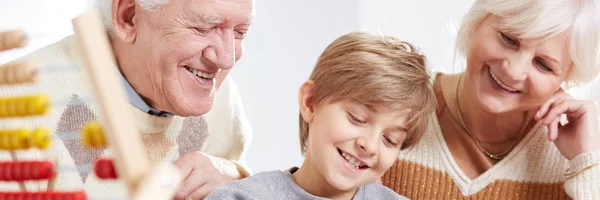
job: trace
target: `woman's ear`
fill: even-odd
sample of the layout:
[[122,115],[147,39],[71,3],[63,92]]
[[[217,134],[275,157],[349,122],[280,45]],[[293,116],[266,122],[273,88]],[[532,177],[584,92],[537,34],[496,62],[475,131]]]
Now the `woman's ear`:
[[112,22],[114,33],[119,39],[123,41],[129,43],[133,43],[135,40],[137,31],[136,20],[137,16],[136,15],[138,10],[136,8],[137,6],[135,0],[112,0]]
[[299,90],[298,97],[299,102],[300,112],[303,118],[306,123],[311,123],[314,117],[314,104],[313,100],[315,87],[314,82],[310,80],[308,80],[302,84]]

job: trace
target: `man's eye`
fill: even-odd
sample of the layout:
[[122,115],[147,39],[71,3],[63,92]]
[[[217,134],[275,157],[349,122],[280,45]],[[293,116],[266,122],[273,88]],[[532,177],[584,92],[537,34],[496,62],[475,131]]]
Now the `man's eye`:
[[235,37],[238,39],[243,39],[245,38],[247,34],[247,30],[236,30],[235,33]]
[[215,29],[213,28],[195,28],[195,31],[202,35],[206,35],[213,31]]

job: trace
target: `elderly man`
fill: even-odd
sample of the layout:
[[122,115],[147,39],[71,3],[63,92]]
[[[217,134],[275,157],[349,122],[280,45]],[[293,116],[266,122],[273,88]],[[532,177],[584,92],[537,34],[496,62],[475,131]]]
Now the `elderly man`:
[[[98,0],[118,64],[132,109],[123,112],[133,112],[136,120],[137,129],[142,136],[151,160],[155,163],[165,159],[174,161],[186,177],[177,192],[176,199],[201,199],[213,189],[229,181],[245,177],[248,173],[241,164],[251,136],[250,128],[242,110],[235,85],[226,74],[242,56],[242,45],[254,13],[253,0]],[[104,181],[100,182],[97,177],[89,174],[89,167],[95,157],[108,153],[104,149],[96,150],[84,149],[79,141],[68,135],[80,130],[85,123],[98,118],[94,102],[88,102],[91,92],[85,84],[84,73],[78,70],[69,71],[67,66],[77,65],[79,61],[72,36],[26,56],[20,60],[35,61],[41,65],[41,83],[35,87],[25,86],[0,87],[0,95],[15,95],[42,92],[50,94],[56,103],[48,117],[2,121],[2,127],[16,128],[45,126],[55,131],[57,136],[51,149],[42,153],[35,151],[20,152],[15,155],[0,153],[0,160],[17,159],[54,159],[65,169],[76,165],[78,170],[66,170],[59,172],[54,189],[85,189],[91,199],[112,199],[125,197],[122,185]],[[43,190],[49,187],[47,182],[26,182],[25,187],[30,190]],[[20,185],[1,183],[0,190],[18,189]]]

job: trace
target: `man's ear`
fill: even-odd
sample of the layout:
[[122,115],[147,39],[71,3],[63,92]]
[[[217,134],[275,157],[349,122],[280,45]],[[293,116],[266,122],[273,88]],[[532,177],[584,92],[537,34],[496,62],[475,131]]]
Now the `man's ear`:
[[135,22],[137,18],[136,14],[137,10],[137,6],[135,0],[112,0],[112,22],[114,33],[119,39],[125,42],[129,43],[133,43],[136,38],[137,27]]
[[314,117],[314,103],[313,101],[315,89],[315,85],[313,81],[309,80],[302,84],[299,90],[298,97],[299,102],[300,112],[303,118],[306,123],[311,123]]

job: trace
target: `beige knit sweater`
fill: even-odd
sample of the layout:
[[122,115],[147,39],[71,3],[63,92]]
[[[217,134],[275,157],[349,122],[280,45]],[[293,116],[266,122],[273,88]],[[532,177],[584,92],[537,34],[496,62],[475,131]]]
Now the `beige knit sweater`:
[[568,167],[575,169],[581,169],[594,163],[600,161],[600,152],[590,152],[580,155],[569,161],[562,156],[554,144],[547,140],[547,128],[538,124],[533,127],[516,147],[502,160],[476,178],[472,180],[461,170],[449,149],[441,130],[438,120],[438,116],[434,114],[428,128],[421,141],[412,149],[400,152],[398,161],[382,177],[382,183],[399,193],[412,199],[564,199],[600,199],[600,166],[595,167],[569,180],[565,180],[563,173]]
[[[126,199],[123,185],[113,181],[99,181],[90,171],[95,158],[109,152],[103,149],[88,149],[83,147],[79,139],[79,131],[89,121],[99,119],[97,107],[92,98],[83,69],[77,65],[78,59],[73,37],[69,37],[20,59],[38,62],[41,68],[41,79],[35,84],[0,87],[0,95],[5,96],[25,95],[41,93],[48,94],[52,100],[53,107],[47,116],[12,119],[0,119],[0,129],[19,128],[32,128],[43,126],[54,131],[53,145],[47,150],[42,151],[36,150],[18,151],[16,155],[18,160],[31,160],[50,159],[57,162],[60,170],[56,179],[55,189],[84,189],[90,199]],[[212,110],[203,116],[193,117],[161,117],[150,115],[132,106],[126,112],[133,112],[137,129],[141,135],[145,144],[147,154],[153,164],[164,160],[174,161],[183,154],[193,151],[201,151],[216,156],[244,163],[244,155],[251,138],[251,129],[243,111],[236,87],[229,77],[224,81],[216,95]],[[48,185],[48,181],[32,181],[25,184],[27,189],[32,191],[45,190]],[[10,191],[19,190],[18,184],[2,182],[0,186],[0,191]],[[7,151],[1,151],[0,160],[4,161],[13,159]]]

